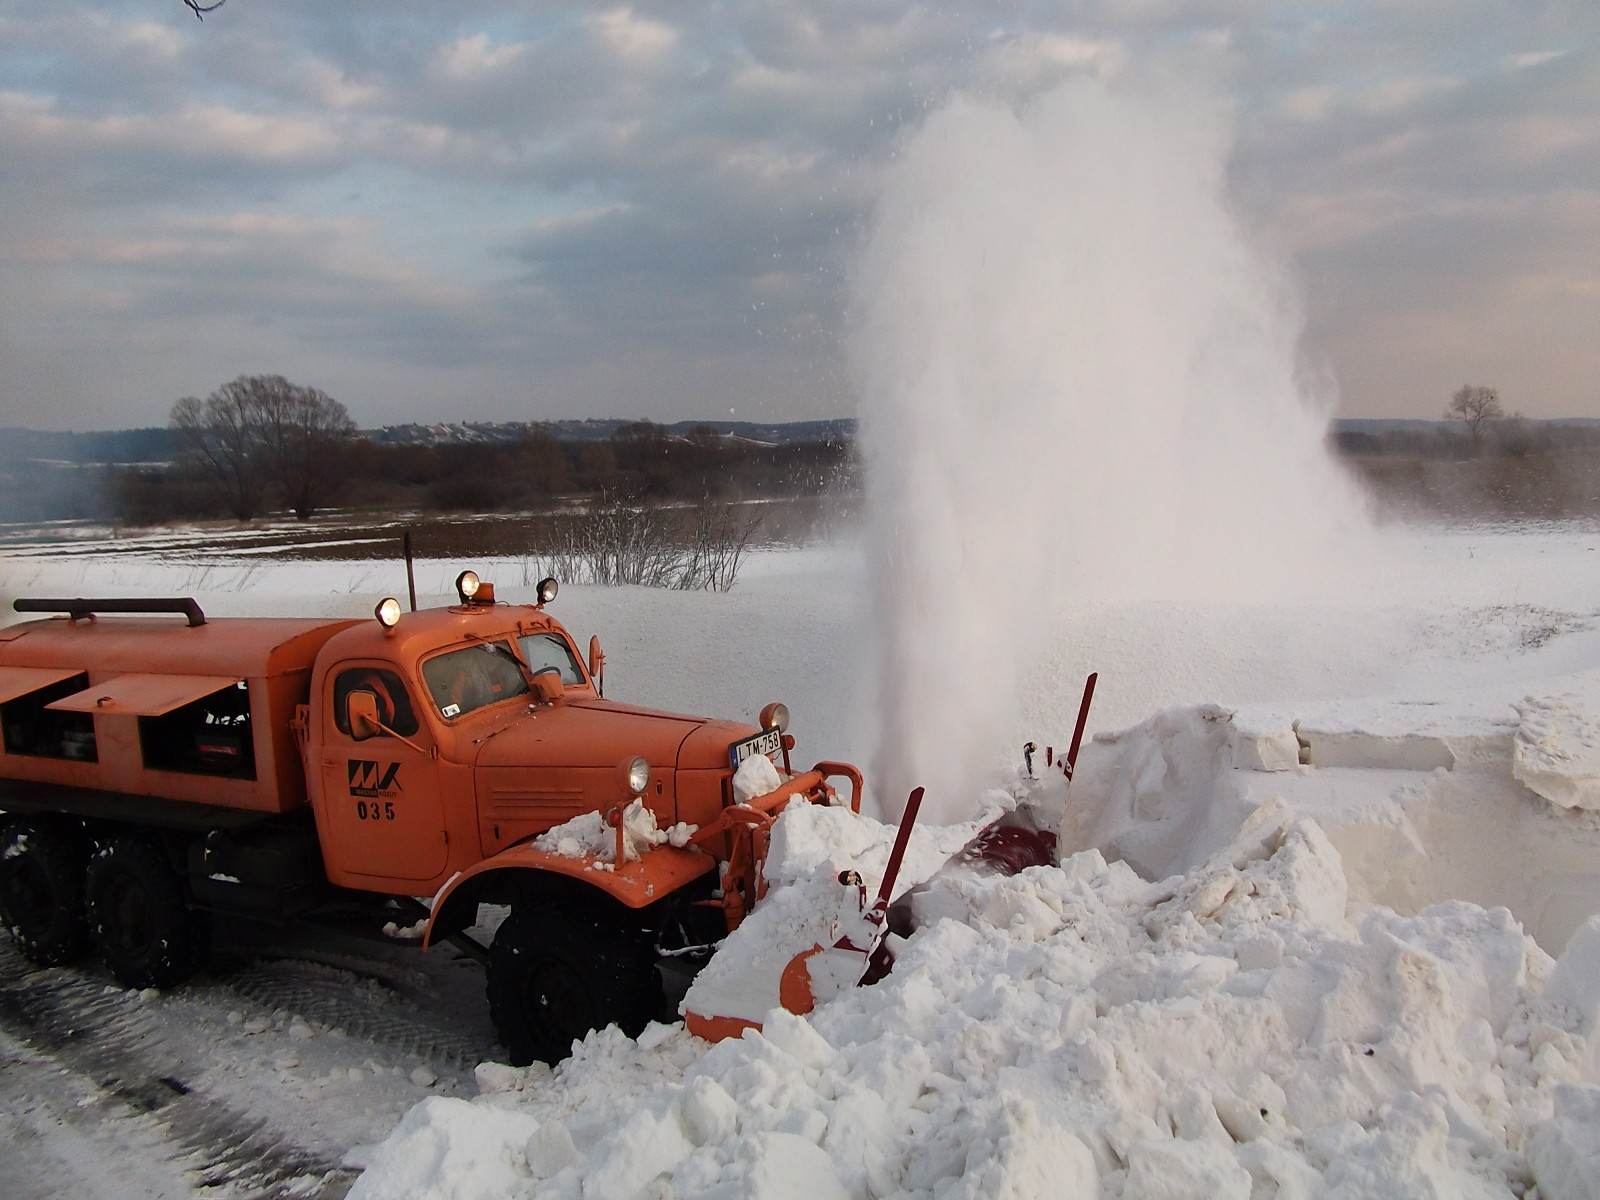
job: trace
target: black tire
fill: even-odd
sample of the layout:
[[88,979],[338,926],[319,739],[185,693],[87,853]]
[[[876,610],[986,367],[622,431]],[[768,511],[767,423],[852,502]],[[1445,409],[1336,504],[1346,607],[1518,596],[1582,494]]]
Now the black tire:
[[80,829],[33,819],[10,823],[0,835],[0,914],[22,956],[41,966],[64,965],[81,959],[90,949],[90,932],[85,910],[85,876],[91,844]]
[[488,971],[488,994],[492,1020],[513,1065],[523,1066],[537,1060],[553,1064],[568,1056],[574,1042],[593,1030],[615,1024],[630,1036],[637,1036],[657,1010],[661,987],[651,949],[643,939],[609,926],[603,917],[572,913],[552,907],[518,907],[502,923],[492,943]]
[[133,837],[115,837],[91,859],[87,874],[87,904],[90,927],[101,953],[114,976],[128,988],[169,987],[191,976],[205,954],[207,927],[202,917],[189,909],[181,881],[155,844]]

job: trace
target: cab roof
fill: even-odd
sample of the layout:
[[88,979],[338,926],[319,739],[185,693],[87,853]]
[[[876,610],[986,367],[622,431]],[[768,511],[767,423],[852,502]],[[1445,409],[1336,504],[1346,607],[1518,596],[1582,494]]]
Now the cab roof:
[[478,638],[494,638],[512,633],[553,632],[567,633],[559,621],[541,607],[501,603],[470,603],[441,608],[427,609],[403,614],[395,626],[387,629],[376,618],[347,624],[336,637],[329,640],[329,659],[379,657],[403,662],[412,661],[438,648],[457,645]]

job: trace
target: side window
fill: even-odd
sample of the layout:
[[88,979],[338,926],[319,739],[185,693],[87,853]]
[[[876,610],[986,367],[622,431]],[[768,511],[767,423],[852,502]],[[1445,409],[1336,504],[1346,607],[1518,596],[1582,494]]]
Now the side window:
[[98,760],[93,718],[91,714],[48,710],[46,705],[87,688],[89,684],[87,674],[80,674],[22,695],[0,705],[0,722],[6,754],[68,759],[93,762]]
[[376,697],[380,722],[400,735],[410,737],[418,733],[419,725],[415,711],[404,684],[397,673],[389,669],[372,667],[355,667],[342,670],[335,680],[333,691],[333,709],[335,725],[342,734],[350,735],[346,700],[351,691],[362,690],[369,691]]
[[247,779],[256,778],[248,685],[242,681],[160,715],[137,718],[143,761],[148,768]]

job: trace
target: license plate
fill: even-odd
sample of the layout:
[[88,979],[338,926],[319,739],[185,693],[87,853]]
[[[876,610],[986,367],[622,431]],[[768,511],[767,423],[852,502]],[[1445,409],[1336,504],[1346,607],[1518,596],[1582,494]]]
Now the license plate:
[[770,755],[779,752],[782,746],[782,733],[779,729],[771,728],[760,732],[733,744],[729,748],[731,764],[735,770],[746,760],[756,754]]

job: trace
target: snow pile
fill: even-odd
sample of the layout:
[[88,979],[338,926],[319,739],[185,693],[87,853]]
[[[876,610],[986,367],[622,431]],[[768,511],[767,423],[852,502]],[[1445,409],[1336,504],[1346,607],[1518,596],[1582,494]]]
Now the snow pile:
[[[605,815],[597,810],[581,814],[535,838],[532,845],[543,851],[571,858],[593,858],[599,860],[595,865],[614,868],[617,864],[618,828],[608,823]],[[622,812],[621,822],[623,862],[639,861],[642,851],[657,845],[668,844],[678,847],[684,846],[697,830],[697,826],[679,823],[663,829],[658,826],[654,813],[637,797]]]
[[1516,707],[1522,721],[1516,739],[1513,771],[1517,779],[1550,802],[1564,808],[1600,810],[1600,719],[1600,678],[1572,679],[1571,685],[1553,694],[1530,696]]
[[[1060,825],[1063,844],[1097,847],[1010,878],[938,867],[1010,798],[991,791],[982,817],[962,825],[916,829],[899,889],[920,881],[917,933],[892,941],[897,967],[881,984],[848,992],[802,1019],[775,1008],[777,978],[792,955],[830,938],[860,902],[838,873],[853,868],[875,889],[894,830],[840,810],[801,806],[777,822],[769,868],[773,890],[690,988],[685,1008],[762,1022],[765,1029],[711,1047],[676,1027],[653,1026],[636,1044],[611,1030],[593,1035],[557,1070],[480,1069],[481,1096],[419,1107],[378,1153],[354,1195],[423,1198],[490,1195],[430,1166],[417,1148],[469,1135],[500,1193],[595,1197],[647,1195],[818,1196],[1461,1197],[1590,1197],[1600,1179],[1600,917],[1600,822],[1523,787],[1533,745],[1576,794],[1591,785],[1588,683],[1572,676],[1531,692],[1458,695],[1449,702],[1382,700],[1170,709],[1085,747],[1071,791],[1057,772],[1013,788]],[[474,1108],[494,1110],[496,1123],[471,1124]],[[1555,962],[1523,926],[1564,954]]]
[[[874,898],[882,879],[896,828],[842,808],[792,806],[775,825],[765,872],[771,889],[691,984],[682,1004],[685,1011],[758,1023],[779,1003],[778,987],[782,971],[793,957],[817,945],[833,946],[842,925],[861,911],[859,888],[839,883],[841,872],[857,871]],[[983,818],[953,826],[923,826],[914,829],[896,882],[897,896],[935,872],[967,843],[984,821],[998,813],[997,804],[986,807]],[[990,797],[998,803],[1004,793]]]
[[1091,850],[1014,877],[956,877],[941,907],[965,910],[898,943],[898,966],[884,983],[850,992],[805,1018],[770,1012],[763,1031],[710,1047],[677,1028],[654,1026],[635,1044],[613,1030],[592,1035],[560,1068],[484,1069],[476,1101],[433,1099],[415,1109],[378,1152],[352,1197],[434,1198],[518,1194],[596,1198],[671,1195],[784,1197],[1089,1195],[1159,1197],[1516,1195],[1537,1180],[1545,1196],[1581,1195],[1600,1167],[1589,1116],[1600,1108],[1592,1045],[1600,968],[1600,927],[1590,927],[1556,967],[1506,912],[1451,902],[1408,917],[1376,909],[1355,927],[1344,919],[1346,881],[1338,853],[1317,825],[1278,803],[1263,806],[1194,873],[1153,884]]
[[1487,690],[1455,697],[1448,703],[1402,699],[1224,707],[1213,705],[1169,709],[1128,730],[1098,736],[1083,752],[1062,827],[1063,845],[1096,847],[1150,879],[1193,871],[1255,808],[1277,797],[1316,820],[1350,864],[1350,898],[1356,912],[1380,905],[1408,913],[1451,898],[1508,909],[1546,949],[1558,953],[1585,918],[1600,910],[1600,825],[1581,798],[1600,797],[1600,742],[1592,714],[1600,711],[1600,674],[1563,677],[1535,690]]

